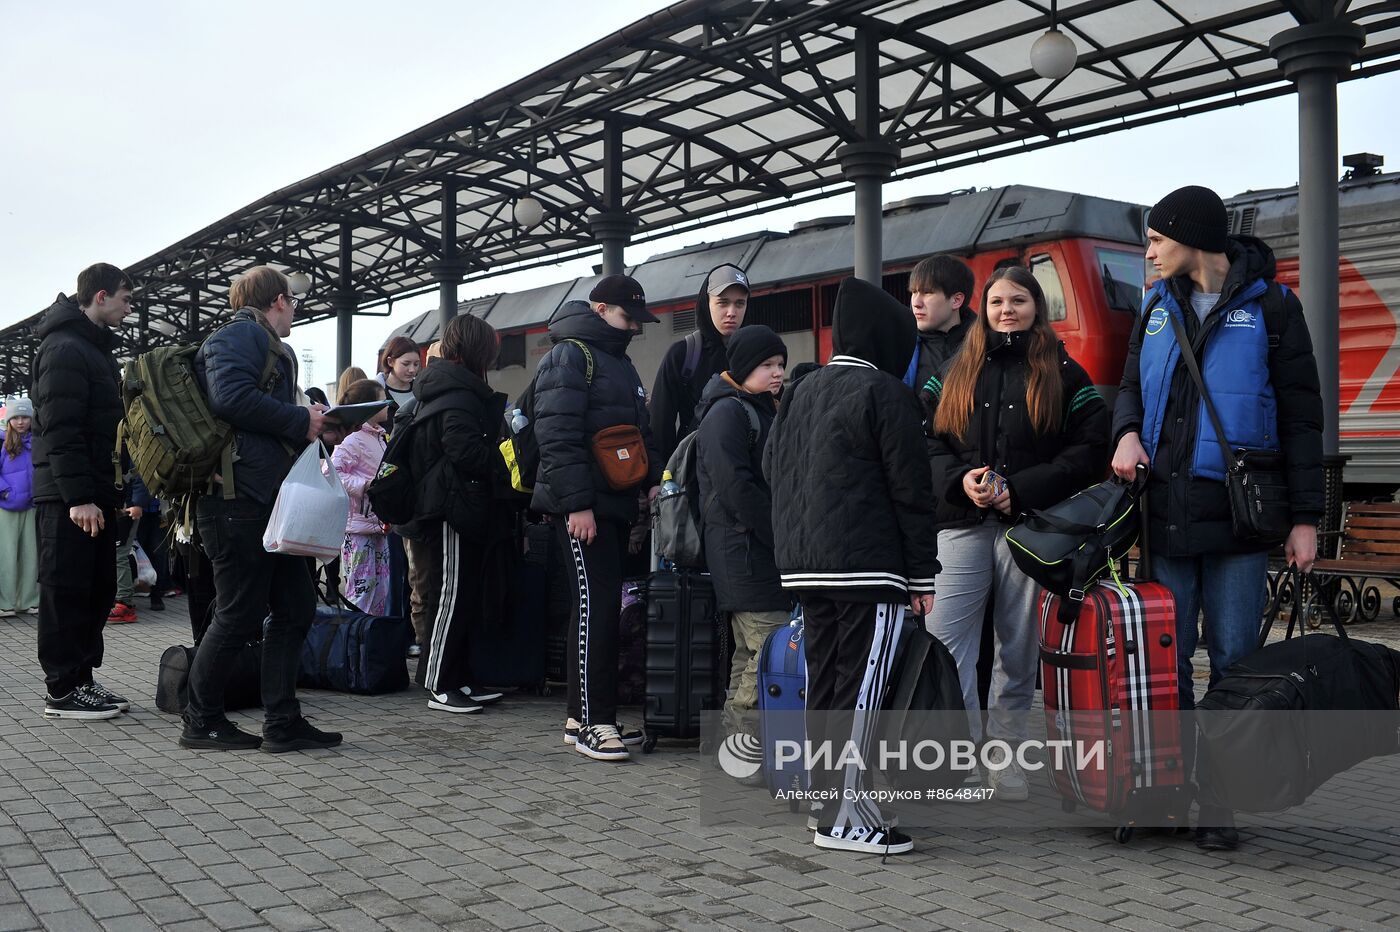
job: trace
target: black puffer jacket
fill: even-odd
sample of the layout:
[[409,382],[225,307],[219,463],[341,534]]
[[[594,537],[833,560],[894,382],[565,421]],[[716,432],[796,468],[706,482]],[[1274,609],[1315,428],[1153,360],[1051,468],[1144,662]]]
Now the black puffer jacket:
[[[1178,364],[1172,376],[1161,434],[1148,485],[1149,543],[1154,553],[1167,556],[1249,552],[1260,548],[1237,541],[1232,530],[1229,502],[1224,483],[1206,478],[1191,478],[1190,469],[1198,428],[1200,396],[1186,367]],[[1269,353],[1269,380],[1276,394],[1278,439],[1285,458],[1294,523],[1317,525],[1325,508],[1321,435],[1323,414],[1316,363],[1307,324],[1298,298],[1291,292],[1285,297],[1278,343]],[[1255,237],[1231,236],[1226,255],[1232,262],[1216,308],[1221,308],[1255,279],[1273,280],[1276,268],[1273,251]],[[1134,329],[1115,406],[1112,434],[1115,444],[1126,432],[1142,430],[1143,410],[1139,376],[1139,356],[1146,315],[1142,315]],[[1180,307],[1190,309],[1191,280],[1183,275],[1168,283]],[[1202,326],[1194,313],[1185,313],[1183,319],[1189,339],[1194,341]]]
[[505,464],[498,448],[507,396],[492,391],[488,383],[464,367],[441,359],[433,359],[412,385],[416,402],[410,409],[416,426],[412,438],[411,458],[414,476],[423,478],[418,490],[419,508],[425,512],[445,514],[445,520],[467,540],[482,544],[502,533],[505,509],[495,503],[492,490],[509,483]]
[[664,461],[668,460],[681,439],[694,430],[698,422],[696,413],[704,391],[712,378],[728,369],[728,363],[725,341],[715,327],[709,309],[709,297],[706,287],[712,269],[701,278],[701,285],[695,306],[696,327],[701,337],[701,351],[695,371],[688,381],[683,376],[687,347],[684,338],[673,343],[664,355],[653,384],[650,405],[651,428]]
[[[774,397],[767,393],[757,395],[739,390],[723,374],[712,377],[697,411],[696,470],[703,519],[706,562],[714,582],[718,606],[725,611],[774,611],[790,609],[792,598],[782,587],[774,558],[771,492],[762,471],[762,454],[777,410]],[[760,430],[753,436],[752,421],[743,408],[753,410]]]
[[120,374],[112,355],[120,340],[114,332],[91,321],[81,310],[76,300],[60,294],[39,325],[40,345],[33,364],[32,400],[34,405],[32,453],[34,502],[42,503],[60,502],[70,507],[91,503],[109,509],[122,503],[122,493],[116,487],[113,460],[117,429],[123,414],[119,388]]
[[836,301],[831,362],[791,387],[775,421],[765,453],[764,471],[772,489],[776,560],[786,589],[824,590],[833,598],[861,602],[903,601],[910,592],[931,593],[939,570],[931,482],[920,408],[914,393],[901,382],[912,357],[917,332],[909,310],[877,287],[852,278],[843,281]]
[[919,351],[914,388],[921,393],[929,390],[928,381],[931,377],[940,375],[961,347],[969,328],[977,319],[977,315],[965,306],[959,309],[959,322],[948,331],[919,332]]
[[310,412],[297,403],[297,363],[287,344],[281,344],[276,377],[269,391],[260,390],[259,385],[273,336],[247,307],[235,312],[232,321],[208,337],[196,355],[196,377],[209,400],[211,413],[235,427],[234,490],[237,498],[271,506],[298,453],[306,446]]
[[[1048,507],[1103,479],[1108,463],[1108,409],[1086,372],[1060,348],[1060,369],[1063,392],[1061,429],[1053,435],[1040,435],[1032,427],[1026,402],[1026,388],[1029,369],[1026,354],[1030,333],[992,333],[987,337],[992,343],[978,378],[966,438],[937,432],[928,440],[939,528],[973,525],[992,515],[1005,523],[1013,523],[1023,512]],[[972,469],[989,465],[1006,480],[1011,493],[1011,515],[974,507],[962,487],[963,477]],[[942,382],[946,372],[931,379],[930,390],[922,393],[931,426],[944,390]]]
[[[536,375],[533,402],[534,434],[539,446],[541,460],[531,506],[544,513],[563,514],[592,509],[596,519],[630,525],[637,517],[638,490],[614,491],[608,485],[592,454],[591,439],[598,431],[611,426],[632,425],[640,427],[648,453],[649,473],[641,492],[657,484],[664,464],[653,442],[645,405],[645,392],[626,350],[632,333],[611,327],[583,302],[567,302],[550,322],[550,335],[555,345],[541,361]],[[591,348],[593,375],[591,386],[586,380],[587,357],[581,348],[568,340],[580,340]]]

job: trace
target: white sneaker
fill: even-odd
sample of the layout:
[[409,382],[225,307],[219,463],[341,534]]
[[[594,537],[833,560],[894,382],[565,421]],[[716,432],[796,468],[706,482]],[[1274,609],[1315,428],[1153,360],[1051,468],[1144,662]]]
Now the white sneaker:
[[1004,801],[1026,801],[1029,797],[1029,785],[1025,774],[1012,756],[1008,754],[1004,767],[998,767],[1002,762],[1000,756],[995,763],[988,761],[987,785],[994,790],[993,799]]
[[6,610],[0,609],[0,618],[12,618],[16,616],[16,612],[10,610]]

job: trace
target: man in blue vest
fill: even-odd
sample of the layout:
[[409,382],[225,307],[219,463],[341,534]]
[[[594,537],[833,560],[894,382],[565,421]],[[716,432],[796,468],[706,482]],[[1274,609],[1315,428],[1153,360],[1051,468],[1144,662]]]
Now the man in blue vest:
[[[1203,613],[1212,685],[1237,661],[1255,651],[1266,592],[1267,551],[1233,534],[1223,457],[1194,381],[1183,361],[1171,317],[1182,323],[1231,446],[1283,452],[1293,527],[1285,545],[1285,556],[1306,572],[1316,558],[1316,527],[1324,508],[1321,431],[1323,410],[1310,335],[1297,296],[1274,282],[1275,260],[1271,249],[1256,237],[1230,236],[1227,210],[1215,191],[1192,185],[1167,194],[1148,214],[1148,258],[1161,276],[1149,289],[1132,336],[1115,410],[1113,433],[1117,446],[1111,467],[1118,476],[1131,480],[1139,463],[1151,465],[1147,496],[1152,574],[1172,591],[1176,601],[1179,686],[1182,710],[1195,708],[1190,664],[1198,641],[1197,616]],[[1231,850],[1239,843],[1230,811],[1202,805],[1194,840],[1205,850]],[[1189,769],[1195,739],[1186,737]]]

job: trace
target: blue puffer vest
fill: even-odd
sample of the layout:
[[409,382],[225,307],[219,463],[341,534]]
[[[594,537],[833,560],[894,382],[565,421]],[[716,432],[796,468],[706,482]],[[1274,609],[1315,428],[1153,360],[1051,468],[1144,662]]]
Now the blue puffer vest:
[[[1200,367],[1231,447],[1278,451],[1276,396],[1269,380],[1269,343],[1262,300],[1268,286],[1264,279],[1255,279],[1224,306],[1213,311],[1203,326],[1210,326]],[[1143,414],[1142,440],[1149,457],[1155,457],[1173,373],[1181,355],[1168,314],[1183,320],[1183,312],[1163,280],[1156,282],[1146,295],[1142,313],[1147,316],[1139,360]],[[1225,463],[1203,400],[1198,410],[1196,443],[1191,467],[1193,477],[1225,481]]]

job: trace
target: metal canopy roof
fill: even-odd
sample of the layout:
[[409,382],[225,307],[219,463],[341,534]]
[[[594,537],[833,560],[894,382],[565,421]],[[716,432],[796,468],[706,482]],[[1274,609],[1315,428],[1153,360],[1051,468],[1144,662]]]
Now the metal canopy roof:
[[[1077,68],[1061,81],[1039,78],[1028,66],[1030,46],[1050,25],[1048,0],[684,0],[439,120],[267,197],[128,268],[138,283],[137,307],[123,334],[125,352],[206,332],[224,309],[228,281],[252,264],[269,263],[306,272],[314,281],[304,320],[329,317],[345,276],[362,309],[434,289],[433,266],[441,257],[444,191],[458,207],[454,242],[465,280],[551,263],[598,249],[590,221],[622,210],[636,222],[633,243],[846,190],[837,150],[863,140],[855,115],[856,35],[861,31],[878,36],[879,138],[900,148],[899,179],[1028,149],[1292,92],[1267,46],[1276,33],[1314,21],[1321,0],[1061,0],[1057,20],[1079,49]],[[1400,8],[1385,0],[1343,0],[1334,6],[1369,34],[1351,78],[1400,69]],[[0,334],[0,376],[12,391],[33,356],[36,315]],[[532,230],[519,229],[512,220],[513,201],[528,193],[543,202],[546,218]],[[609,179],[603,155],[611,133],[622,155]],[[342,238],[352,261],[341,269]]]

